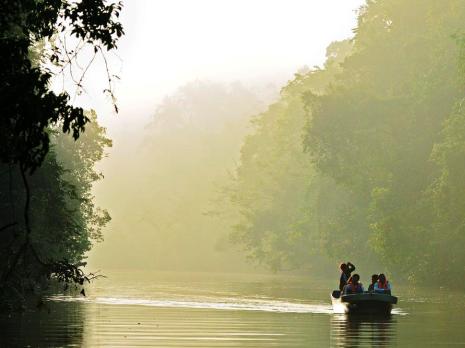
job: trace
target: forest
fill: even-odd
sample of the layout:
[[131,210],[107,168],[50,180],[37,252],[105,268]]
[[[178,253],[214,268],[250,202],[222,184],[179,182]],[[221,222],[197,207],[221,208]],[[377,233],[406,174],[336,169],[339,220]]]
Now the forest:
[[[113,188],[127,197],[137,195],[138,205],[114,211],[126,219],[115,233],[113,254],[124,255],[136,241],[140,247],[131,257],[115,260],[136,267],[152,266],[182,269],[196,261],[202,269],[220,271],[240,262],[239,250],[260,265],[275,271],[313,272],[316,265],[333,265],[348,259],[365,266],[374,265],[399,280],[421,284],[431,280],[452,287],[465,276],[465,182],[462,177],[465,169],[465,7],[461,0],[436,1],[369,0],[360,9],[353,37],[329,44],[324,65],[299,70],[276,97],[272,90],[258,91],[238,83],[225,84],[200,80],[183,86],[159,104],[140,138],[140,146],[131,158],[119,158],[138,175],[119,179]],[[54,74],[50,66],[61,68],[72,63],[73,53],[50,43],[59,32],[67,32],[89,45],[96,54],[113,50],[124,31],[118,20],[122,5],[96,1],[23,1],[1,5],[1,12],[12,14],[0,20],[3,37],[0,43],[2,69],[0,73],[0,233],[0,297],[8,306],[29,291],[45,288],[51,279],[81,286],[94,276],[83,271],[88,251],[103,238],[102,230],[111,220],[109,213],[95,202],[93,185],[105,176],[95,167],[113,144],[94,111],[72,106],[69,93],[55,93],[50,86]],[[116,112],[118,108],[109,80],[107,93]]]
[[[121,175],[107,175],[100,190],[105,194],[102,201],[103,206],[112,205],[111,233],[107,235],[105,241],[93,251],[92,262],[102,268],[137,269],[160,269],[178,271],[245,271],[249,268],[240,252],[234,249],[229,241],[231,219],[217,214],[216,207],[224,204],[225,190],[231,179],[243,138],[248,133],[250,116],[264,110],[275,91],[251,89],[237,82],[230,84],[198,80],[181,86],[159,103],[151,116],[140,131],[141,136],[131,145],[124,138],[125,152],[110,154],[105,171],[117,172]],[[112,256],[115,252],[126,257],[115,260]],[[138,233],[135,239],[134,230]],[[126,197],[125,201],[118,198]]]
[[[101,229],[110,219],[108,213],[93,203],[92,184],[102,177],[93,165],[104,156],[105,148],[111,146],[111,140],[106,137],[105,128],[98,126],[96,112],[72,105],[70,94],[66,91],[56,92],[52,87],[52,78],[75,62],[79,52],[85,46],[91,48],[96,55],[114,49],[118,40],[125,33],[118,19],[122,4],[108,4],[103,1],[25,1],[3,2],[0,6],[0,53],[0,62],[3,67],[0,72],[0,231],[2,235],[0,242],[0,306],[11,309],[25,306],[25,295],[46,289],[52,279],[62,283],[67,287],[72,284],[78,289],[96,276],[85,272],[85,253],[91,248],[92,243],[102,238]],[[72,36],[78,43],[74,49],[68,48],[62,39],[67,35]],[[87,69],[82,69],[82,73],[75,83],[79,89]],[[113,94],[110,86],[106,93]]]
[[336,260],[352,259],[361,264],[379,265],[397,278],[424,284],[432,279],[452,286],[465,275],[463,246],[465,241],[464,197],[465,183],[463,177],[465,158],[464,69],[464,29],[465,9],[461,1],[394,1],[369,1],[359,12],[357,27],[353,39],[333,43],[328,47],[326,64],[298,75],[283,88],[279,100],[269,106],[267,110],[253,119],[255,131],[247,136],[242,147],[230,201],[241,215],[232,237],[249,251],[252,257],[276,270],[307,266],[322,254]]

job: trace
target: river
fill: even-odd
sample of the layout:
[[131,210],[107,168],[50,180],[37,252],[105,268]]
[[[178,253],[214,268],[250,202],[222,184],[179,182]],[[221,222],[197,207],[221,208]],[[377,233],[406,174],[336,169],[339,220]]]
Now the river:
[[452,292],[445,290],[430,291],[405,287],[395,287],[394,292],[399,298],[399,302],[390,318],[351,318],[333,313],[330,304],[329,295],[332,282],[311,280],[302,277],[134,272],[109,272],[108,278],[98,280],[86,288],[87,296],[72,296],[58,293],[50,295],[41,307],[28,310],[21,314],[0,314],[0,347],[219,347],[380,347],[465,346],[465,292]]

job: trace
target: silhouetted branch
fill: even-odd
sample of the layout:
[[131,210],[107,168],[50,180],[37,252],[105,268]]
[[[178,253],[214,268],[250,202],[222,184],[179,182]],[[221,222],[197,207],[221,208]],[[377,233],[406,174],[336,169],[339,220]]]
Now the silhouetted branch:
[[[96,45],[98,46],[95,46],[95,50],[99,50],[101,54],[104,61],[107,76],[108,84],[108,88],[103,91],[107,93],[110,95],[115,112],[118,113],[119,111],[118,107],[116,103],[116,98],[113,91],[112,82],[113,80],[110,71],[107,59],[104,52],[103,51],[102,47],[100,45]],[[115,77],[119,78],[116,76],[115,76]]]
[[0,228],[0,232],[16,225],[17,225],[17,222],[14,222],[7,224],[4,226]]

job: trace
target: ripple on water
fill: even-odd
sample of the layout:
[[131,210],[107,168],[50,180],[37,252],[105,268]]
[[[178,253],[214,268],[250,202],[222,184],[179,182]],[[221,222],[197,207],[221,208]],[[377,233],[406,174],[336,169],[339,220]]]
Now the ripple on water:
[[327,346],[329,338],[328,333],[329,315],[303,315],[299,313],[332,313],[331,306],[319,303],[303,303],[290,301],[239,297],[203,296],[182,296],[178,298],[153,299],[116,297],[88,297],[53,296],[49,298],[53,305],[79,304],[86,317],[81,346],[118,347],[140,346],[161,347],[239,347],[243,348],[272,347],[304,347],[311,343],[321,346]]
[[[396,323],[402,317],[395,315],[385,320],[354,320],[348,316],[333,314],[332,307],[322,301],[304,301],[293,298],[283,298],[244,296],[232,296],[224,293],[215,296],[163,293],[144,296],[91,296],[87,297],[57,296],[48,297],[51,314],[43,312],[37,314],[37,330],[33,331],[30,324],[22,329],[20,325],[10,325],[6,338],[0,339],[0,346],[34,346],[133,347],[140,346],[163,347],[234,347],[249,348],[256,347],[359,346],[386,346],[397,343],[396,332]],[[393,314],[404,314],[397,307]],[[26,321],[20,318],[19,323]]]
[[59,302],[73,302],[77,301],[89,303],[113,305],[123,305],[142,306],[172,308],[202,309],[229,310],[256,311],[283,313],[304,313],[327,314],[333,313],[331,306],[326,304],[314,304],[293,302],[274,300],[254,299],[240,298],[202,298],[201,300],[193,299],[139,299],[129,298],[101,297],[89,298],[66,296],[51,296],[47,300]]

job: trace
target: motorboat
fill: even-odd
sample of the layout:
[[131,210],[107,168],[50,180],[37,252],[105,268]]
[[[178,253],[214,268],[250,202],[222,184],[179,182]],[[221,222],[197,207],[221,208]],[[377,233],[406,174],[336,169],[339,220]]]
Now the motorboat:
[[334,313],[359,314],[374,314],[389,315],[394,304],[397,304],[397,297],[388,294],[373,292],[367,292],[352,294],[341,294],[340,290],[335,290],[331,293],[331,297]]

